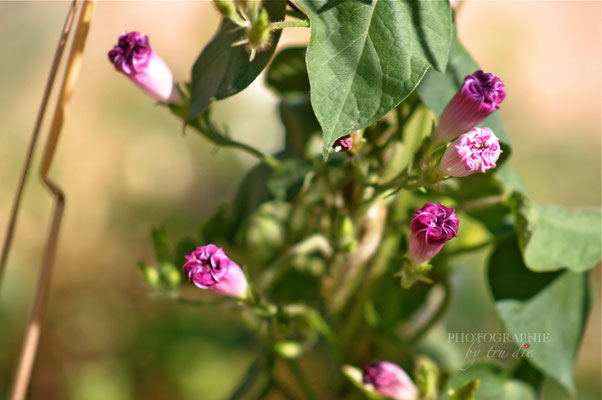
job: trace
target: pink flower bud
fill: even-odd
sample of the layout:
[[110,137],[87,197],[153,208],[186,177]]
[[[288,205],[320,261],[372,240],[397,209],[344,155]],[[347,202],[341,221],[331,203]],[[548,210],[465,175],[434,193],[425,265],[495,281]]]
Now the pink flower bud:
[[480,70],[466,77],[461,88],[447,105],[442,114],[438,125],[433,134],[433,143],[438,144],[453,140],[461,134],[470,130],[499,108],[506,95],[505,87],[501,80],[493,74],[484,72]]
[[122,33],[119,37],[118,43],[113,49],[108,52],[109,59],[115,67],[115,69],[123,73],[127,76],[141,89],[159,101],[166,103],[177,104],[181,102],[181,96],[174,83],[173,77],[169,68],[165,63],[150,47],[147,36],[135,31]]
[[353,145],[353,139],[351,135],[350,134],[341,137],[336,140],[333,144],[333,149],[334,147],[335,152],[345,152],[350,151]]
[[427,203],[420,209],[415,211],[411,224],[411,233],[409,241],[409,245],[410,255],[413,261],[418,264],[423,264],[435,256],[447,241],[457,236],[459,221],[453,208],[448,208],[440,204]]
[[446,150],[439,164],[439,170],[443,175],[457,177],[462,177],[470,175],[477,172],[483,173],[490,169],[495,168],[497,160],[502,152],[498,139],[491,129],[477,127],[463,134],[453,142]]
[[396,400],[414,400],[418,398],[418,392],[416,387],[404,370],[397,365],[393,363],[385,361],[377,361],[363,368],[363,380],[366,385],[373,387],[375,392],[384,397]]
[[227,257],[222,249],[212,244],[199,247],[190,254],[186,256],[186,262],[183,267],[183,271],[187,276],[189,281],[198,287],[203,289],[207,289],[222,295],[243,299],[247,297],[247,290],[248,284],[245,275],[239,266]]

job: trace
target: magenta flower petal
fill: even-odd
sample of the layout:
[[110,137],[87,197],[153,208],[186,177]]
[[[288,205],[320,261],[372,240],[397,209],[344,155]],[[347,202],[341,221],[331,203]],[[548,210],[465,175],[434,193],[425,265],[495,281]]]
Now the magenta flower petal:
[[351,135],[346,135],[339,138],[334,142],[332,147],[334,148],[335,152],[346,152],[351,150],[353,145],[353,139]]
[[151,49],[147,36],[135,31],[122,33],[118,39],[118,43],[114,48],[108,52],[109,59],[117,70],[123,73],[127,76],[141,89],[156,99],[162,102],[176,104],[181,102],[181,96],[174,83],[173,77],[169,68],[161,58]]
[[374,388],[375,392],[384,397],[396,400],[414,400],[418,398],[418,392],[416,387],[410,378],[401,367],[393,363],[385,361],[377,361],[363,368],[363,380],[366,385],[370,385]]
[[449,208],[439,204],[427,203],[420,209],[415,211],[411,224],[411,233],[409,241],[409,245],[410,255],[413,261],[419,264],[425,263],[436,255],[447,241],[457,236],[459,221],[453,208]]
[[433,134],[433,143],[438,144],[453,140],[461,134],[470,130],[499,108],[506,95],[504,84],[499,78],[490,73],[485,73],[480,70],[466,77],[461,88],[447,105],[440,118],[439,123]]
[[442,174],[447,176],[462,177],[470,175],[477,172],[483,173],[490,169],[495,168],[501,152],[499,140],[490,128],[477,128],[463,134],[453,142],[446,150],[439,164],[439,169]]
[[210,290],[221,295],[239,298],[246,298],[248,284],[245,275],[239,266],[227,257],[222,249],[212,244],[199,247],[190,254],[186,256],[186,262],[183,267],[183,270],[190,282],[200,288]]

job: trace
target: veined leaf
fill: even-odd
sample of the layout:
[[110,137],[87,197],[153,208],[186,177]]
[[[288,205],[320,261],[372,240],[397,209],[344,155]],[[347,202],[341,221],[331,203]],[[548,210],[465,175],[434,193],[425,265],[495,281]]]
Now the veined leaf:
[[386,114],[410,94],[424,75],[430,64],[443,71],[446,65],[451,41],[451,10],[448,1],[374,0],[297,0],[311,20],[311,35],[307,55],[307,65],[310,82],[312,107],[323,129],[324,140],[323,151],[325,157],[336,139],[353,131],[364,128]]

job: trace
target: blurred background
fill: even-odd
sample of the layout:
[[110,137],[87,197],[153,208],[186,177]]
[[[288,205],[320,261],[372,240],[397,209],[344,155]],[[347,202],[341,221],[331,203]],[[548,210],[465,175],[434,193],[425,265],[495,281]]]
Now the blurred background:
[[[195,308],[149,297],[135,263],[141,257],[153,262],[149,229],[164,224],[173,239],[196,234],[200,222],[233,196],[238,181],[254,161],[244,154],[216,149],[192,132],[182,135],[181,123],[113,69],[106,56],[123,30],[147,32],[154,50],[170,65],[177,81],[189,81],[191,66],[220,21],[210,1],[100,2],[89,34],[82,67],[51,174],[67,193],[67,205],[49,302],[30,391],[31,399],[222,399],[234,387],[256,354],[255,341],[234,319],[217,310]],[[522,1],[518,2],[466,1],[458,17],[460,39],[486,71],[502,77],[509,94],[501,110],[513,147],[512,162],[537,202],[576,206],[599,206],[601,189],[601,2]],[[0,9],[0,234],[4,235],[10,207],[56,45],[69,2],[1,2]],[[52,202],[34,173],[30,176],[12,250],[0,290],[0,399],[4,398],[33,298]],[[282,130],[276,110],[276,98],[264,86],[262,76],[244,92],[216,105],[215,118],[228,126],[233,136],[270,153],[282,147]],[[486,284],[481,255],[457,262],[456,283],[461,286],[447,320],[434,333],[501,330]],[[600,266],[590,274],[595,301],[575,368],[579,399],[600,399]],[[279,45],[306,43],[310,31],[303,29],[286,29]],[[567,399],[554,383],[545,383],[544,399]]]

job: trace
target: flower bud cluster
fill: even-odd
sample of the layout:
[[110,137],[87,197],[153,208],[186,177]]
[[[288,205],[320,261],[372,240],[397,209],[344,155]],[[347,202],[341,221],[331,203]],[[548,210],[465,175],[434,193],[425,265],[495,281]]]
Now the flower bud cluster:
[[245,45],[250,54],[250,62],[254,59],[256,53],[267,48],[270,44],[270,34],[272,29],[267,10],[262,7],[262,2],[257,0],[214,0],[214,3],[221,14],[239,27],[244,33],[242,39],[234,43],[233,46]]

